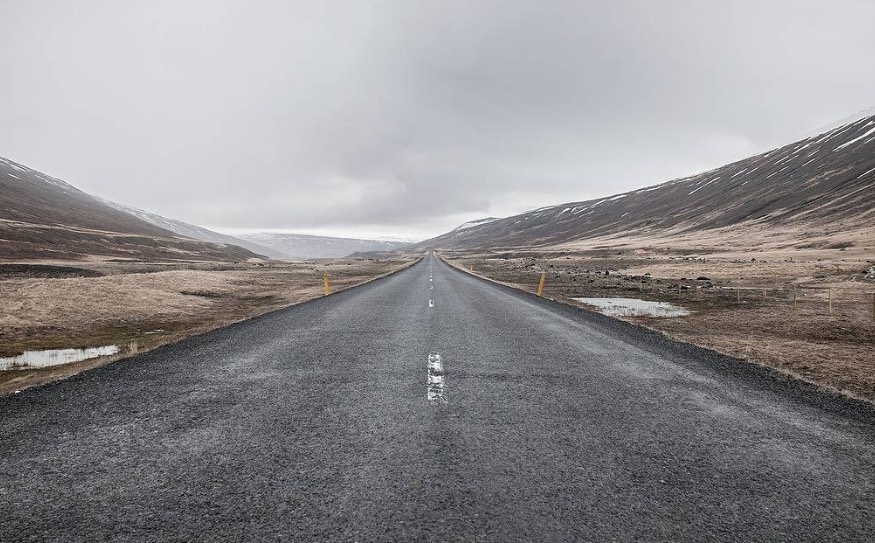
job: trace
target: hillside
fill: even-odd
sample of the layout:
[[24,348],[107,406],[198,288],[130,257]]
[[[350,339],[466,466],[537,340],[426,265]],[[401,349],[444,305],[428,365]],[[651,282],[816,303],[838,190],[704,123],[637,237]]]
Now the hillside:
[[149,223],[182,236],[212,243],[238,246],[263,256],[279,259],[288,258],[285,254],[262,245],[236,237],[216,232],[203,227],[164,217],[160,215],[100,198],[102,202],[109,206],[141,219]]
[[65,182],[9,160],[0,158],[0,192],[2,199],[0,206],[0,258],[8,260],[35,259],[78,259],[92,257],[155,260],[239,260],[258,256],[237,246],[204,242],[184,237],[109,206]]
[[357,253],[392,251],[408,247],[411,243],[402,241],[357,239],[297,234],[258,232],[260,233],[241,234],[237,236],[251,242],[268,247],[285,255],[289,258],[338,258]]
[[875,244],[871,237],[875,220],[875,116],[869,116],[836,127],[826,132],[707,172],[610,197],[541,208],[515,216],[460,228],[418,244],[417,248],[468,249],[535,247],[570,247],[602,243],[608,246],[627,242],[656,243],[684,238],[717,248],[734,234],[736,243],[759,243],[750,234],[770,238],[786,247],[802,248],[859,243]]

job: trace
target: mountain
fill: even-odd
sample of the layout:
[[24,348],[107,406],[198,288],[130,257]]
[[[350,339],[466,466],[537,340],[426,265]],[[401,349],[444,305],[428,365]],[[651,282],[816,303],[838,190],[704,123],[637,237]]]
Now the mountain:
[[355,239],[296,234],[261,232],[257,233],[240,234],[236,237],[268,247],[285,255],[290,258],[340,258],[356,253],[388,251],[400,250],[412,244],[406,241]]
[[288,258],[285,254],[262,245],[236,237],[219,233],[199,226],[172,219],[133,207],[120,204],[102,198],[98,198],[105,204],[118,210],[134,216],[147,222],[164,229],[186,237],[217,244],[234,245],[244,248],[257,254],[271,258],[279,259]]
[[469,221],[460,225],[451,231],[458,232],[475,226],[479,226],[484,224],[498,220],[495,216],[481,219]]
[[65,182],[4,158],[0,159],[0,258],[7,259],[77,259],[89,257],[106,257],[149,260],[203,260],[218,261],[239,260],[256,257],[254,253],[233,245],[209,243],[184,237],[112,207]]
[[875,222],[875,115],[870,115],[838,126],[818,135],[702,173],[614,196],[541,208],[514,216],[457,229],[415,245],[415,249],[433,248],[466,250],[532,247],[588,246],[598,242],[616,246],[630,240],[652,243],[683,238],[717,246],[726,243],[720,239],[735,235],[737,243],[758,243],[751,235],[773,238],[787,247],[806,248],[848,243],[846,238],[874,244]]

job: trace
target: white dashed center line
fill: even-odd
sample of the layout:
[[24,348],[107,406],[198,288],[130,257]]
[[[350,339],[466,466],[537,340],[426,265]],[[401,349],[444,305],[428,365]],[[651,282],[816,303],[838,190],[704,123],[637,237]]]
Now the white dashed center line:
[[445,393],[446,382],[440,353],[432,353],[428,355],[428,373],[427,396],[428,401],[432,403],[442,402],[446,402]]

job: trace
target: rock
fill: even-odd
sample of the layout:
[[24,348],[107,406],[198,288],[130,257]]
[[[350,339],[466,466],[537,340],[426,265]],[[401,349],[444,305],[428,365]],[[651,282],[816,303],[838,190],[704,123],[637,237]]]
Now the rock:
[[870,280],[875,280],[875,266],[871,266],[867,271],[865,277],[865,279]]

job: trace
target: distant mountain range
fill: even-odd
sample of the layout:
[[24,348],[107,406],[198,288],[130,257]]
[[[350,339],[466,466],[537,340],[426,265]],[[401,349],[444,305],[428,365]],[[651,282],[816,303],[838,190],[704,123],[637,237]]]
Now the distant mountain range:
[[184,236],[115,208],[59,179],[47,175],[7,159],[0,159],[0,259],[75,259],[95,257],[146,260],[196,260],[219,261],[242,260],[258,257],[255,253],[232,244],[210,243]]
[[258,244],[236,237],[216,232],[205,228],[180,221],[166,218],[160,215],[100,198],[101,201],[109,206],[134,216],[147,222],[185,237],[191,238],[218,244],[235,245],[249,250],[256,254],[277,259],[290,258],[286,254]]
[[485,219],[468,223],[440,236],[414,245],[413,249],[437,248],[463,250],[582,246],[602,243],[606,246],[618,246],[630,241],[655,242],[660,240],[697,239],[719,246],[731,234],[736,235],[738,243],[758,243],[757,239],[764,237],[782,238],[785,246],[799,248],[840,246],[852,239],[875,247],[875,116],[871,111],[867,116],[850,120],[815,136],[702,173],[614,196],[546,207],[502,219]]
[[329,237],[310,235],[262,232],[261,233],[241,234],[237,236],[248,242],[267,247],[290,258],[340,258],[356,253],[381,252],[401,250],[413,244],[407,241],[381,240]]
[[408,246],[409,242],[355,239],[291,234],[258,233],[235,237],[87,194],[67,183],[7,159],[0,159],[0,259],[74,259],[94,256],[150,260],[238,260],[263,257],[279,259],[339,258],[358,252],[391,251]]

